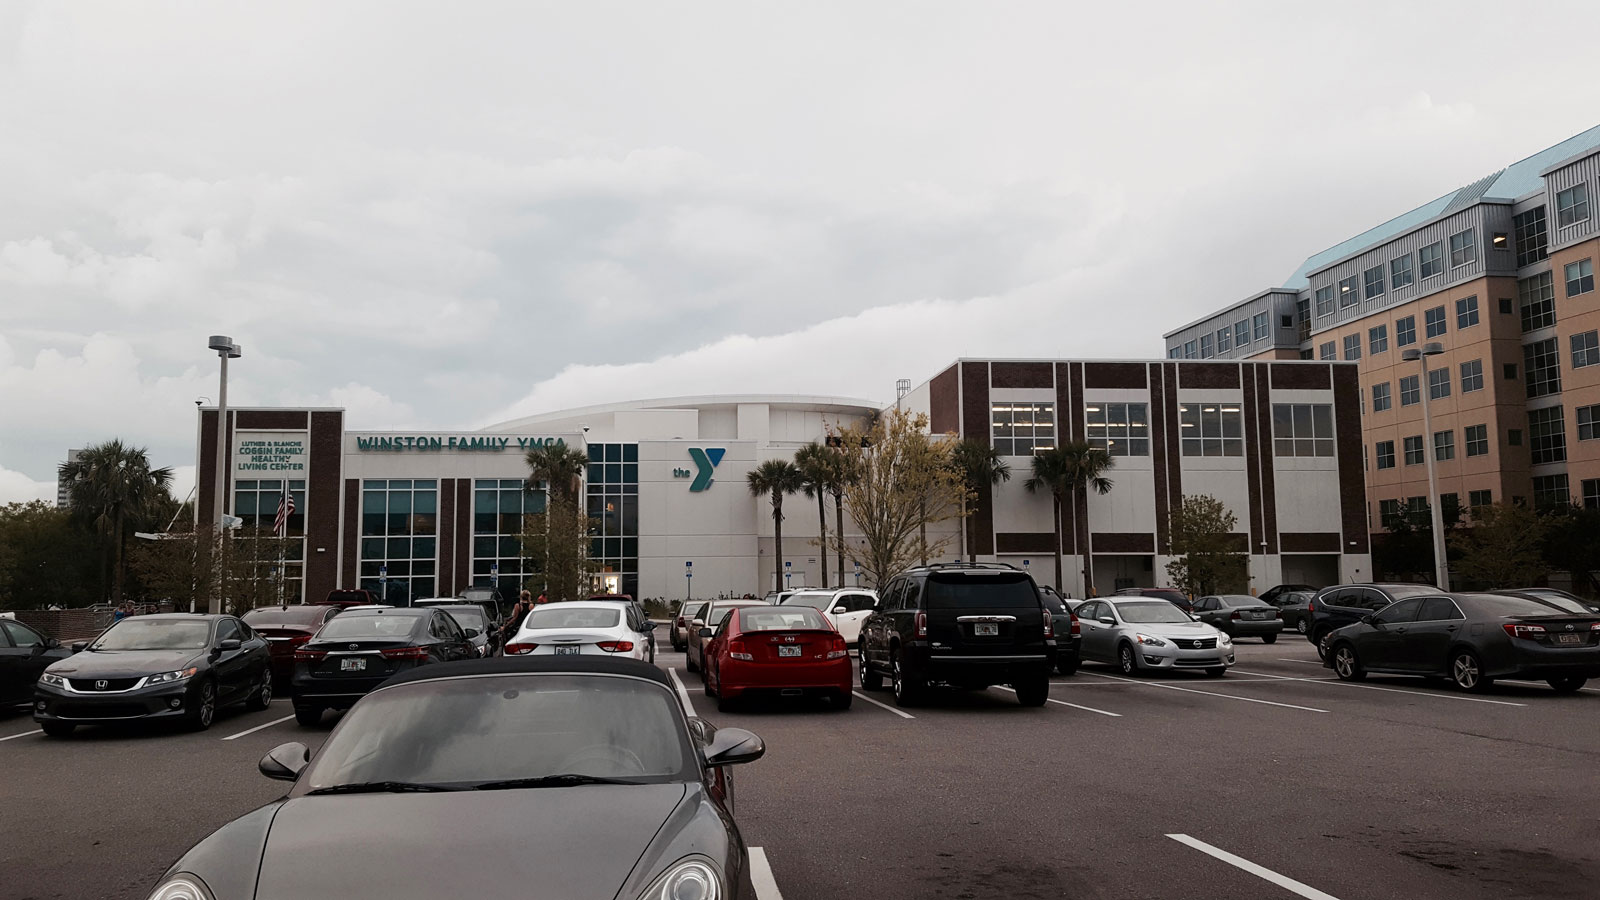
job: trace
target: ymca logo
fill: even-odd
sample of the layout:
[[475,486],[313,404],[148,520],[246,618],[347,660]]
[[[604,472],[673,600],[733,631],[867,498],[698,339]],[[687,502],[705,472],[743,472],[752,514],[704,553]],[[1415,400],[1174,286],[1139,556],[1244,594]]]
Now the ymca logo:
[[[713,472],[725,455],[725,448],[690,448],[688,452],[696,467],[694,479],[689,488],[691,492],[701,492],[706,490],[713,484]],[[691,474],[685,469],[674,469],[674,475],[678,477],[687,477]]]

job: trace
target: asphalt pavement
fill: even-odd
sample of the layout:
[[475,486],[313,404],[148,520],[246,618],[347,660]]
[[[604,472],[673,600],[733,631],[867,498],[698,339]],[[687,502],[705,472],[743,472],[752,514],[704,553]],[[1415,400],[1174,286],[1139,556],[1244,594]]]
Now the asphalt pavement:
[[[718,724],[749,728],[766,739],[767,757],[737,770],[735,818],[774,876],[763,900],[870,896],[877,900],[936,898],[1472,898],[1588,898],[1600,896],[1600,825],[1593,813],[1600,740],[1600,685],[1563,697],[1541,685],[1500,683],[1489,694],[1469,696],[1419,679],[1373,677],[1359,686],[1336,682],[1304,641],[1287,635],[1274,645],[1240,642],[1238,666],[1221,680],[1189,674],[1131,679],[1093,663],[1055,683],[1045,708],[1024,709],[1003,689],[946,693],[923,707],[898,712],[888,693],[859,693],[852,710],[839,712],[820,702],[772,702],[721,713],[664,638],[658,664],[674,673],[692,710]],[[200,735],[152,727],[83,730],[68,740],[47,739],[23,716],[0,717],[0,767],[6,785],[0,822],[0,900],[145,897],[170,862],[217,826],[282,794],[282,786],[257,774],[256,761],[274,745],[295,739],[316,748],[332,724],[302,729],[280,700],[264,713],[232,711]]]

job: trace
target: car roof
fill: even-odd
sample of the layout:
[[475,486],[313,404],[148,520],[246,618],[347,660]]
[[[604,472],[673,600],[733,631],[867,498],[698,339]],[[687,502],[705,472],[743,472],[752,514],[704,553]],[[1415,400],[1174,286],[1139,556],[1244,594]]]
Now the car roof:
[[381,614],[387,611],[392,611],[396,613],[416,615],[428,610],[424,608],[404,607],[396,607],[388,605],[359,605],[346,608],[339,617],[347,617],[352,613],[360,613]]
[[672,691],[666,672],[654,665],[638,660],[601,657],[567,656],[515,656],[453,662],[447,665],[423,666],[398,674],[383,684],[383,690],[411,682],[471,676],[517,674],[585,674],[630,676],[652,681]]
[[562,608],[595,609],[615,609],[615,601],[597,601],[583,600],[581,601],[561,601],[553,603],[535,605],[534,612],[541,609]]
[[182,613],[156,613],[125,617],[122,621],[138,620],[143,621],[199,621],[214,622],[223,618],[230,618],[234,616],[219,614]]

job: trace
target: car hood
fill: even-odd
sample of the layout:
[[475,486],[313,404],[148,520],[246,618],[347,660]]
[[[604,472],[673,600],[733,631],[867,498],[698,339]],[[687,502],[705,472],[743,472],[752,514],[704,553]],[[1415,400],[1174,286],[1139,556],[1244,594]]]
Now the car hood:
[[274,817],[264,850],[256,894],[257,900],[302,900],[313,897],[381,897],[385,900],[433,900],[453,896],[536,896],[605,900],[613,898],[658,831],[688,792],[684,784],[607,785],[477,792],[303,796],[286,801]]
[[198,663],[206,657],[205,650],[183,649],[179,650],[146,650],[82,651],[53,664],[47,669],[51,674],[83,678],[108,678],[131,677],[182,669]]
[[1187,639],[1213,637],[1219,634],[1218,630],[1209,624],[1198,622],[1181,623],[1133,624],[1125,624],[1122,628],[1157,637]]

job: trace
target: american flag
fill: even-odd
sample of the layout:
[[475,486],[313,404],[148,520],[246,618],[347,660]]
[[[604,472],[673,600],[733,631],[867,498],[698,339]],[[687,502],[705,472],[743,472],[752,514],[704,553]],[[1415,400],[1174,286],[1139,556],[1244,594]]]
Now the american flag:
[[283,496],[278,507],[273,528],[273,533],[278,536],[286,536],[287,520],[295,511],[295,504],[291,493],[286,492]]

